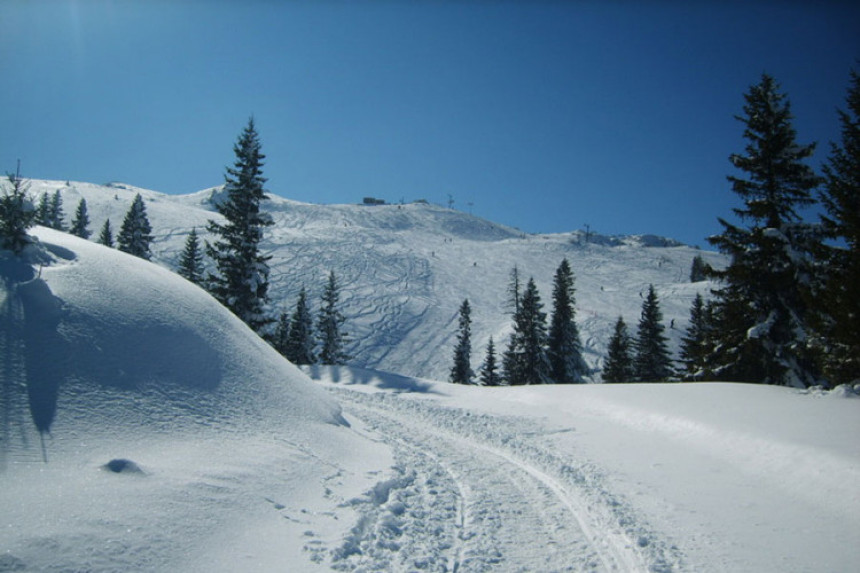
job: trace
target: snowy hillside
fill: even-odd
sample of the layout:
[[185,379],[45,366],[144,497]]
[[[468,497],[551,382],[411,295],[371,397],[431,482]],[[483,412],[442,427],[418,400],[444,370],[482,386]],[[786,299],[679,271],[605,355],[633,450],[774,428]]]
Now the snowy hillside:
[[[687,322],[691,302],[697,292],[708,294],[709,283],[691,284],[688,279],[693,258],[698,254],[715,267],[725,263],[721,255],[684,246],[670,240],[652,236],[610,237],[579,232],[555,235],[530,235],[464,213],[421,202],[402,205],[310,205],[273,196],[265,206],[272,214],[276,225],[267,230],[263,248],[271,257],[271,295],[274,311],[292,310],[299,289],[304,284],[313,300],[318,300],[327,272],[334,270],[343,286],[342,299],[352,341],[348,349],[355,365],[438,379],[446,379],[455,336],[457,309],[466,297],[472,305],[473,367],[478,368],[489,336],[503,344],[511,326],[505,303],[509,272],[517,264],[524,279],[534,276],[547,311],[551,308],[551,284],[553,273],[563,258],[568,258],[576,277],[578,322],[587,360],[592,368],[600,368],[615,319],[620,315],[635,330],[641,308],[643,290],[654,283],[672,345],[677,346]],[[110,186],[33,180],[30,192],[35,196],[60,189],[68,219],[82,196],[87,201],[95,233],[108,216],[117,230],[136,192],[143,195],[156,238],[153,248],[154,260],[174,269],[188,233],[194,227],[205,237],[206,220],[219,218],[211,206],[221,189],[215,188],[184,196],[172,196],[115,183]]]

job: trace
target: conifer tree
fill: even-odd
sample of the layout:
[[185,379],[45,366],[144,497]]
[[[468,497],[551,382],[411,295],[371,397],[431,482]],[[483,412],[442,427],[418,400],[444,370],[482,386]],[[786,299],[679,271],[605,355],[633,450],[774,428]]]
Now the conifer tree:
[[108,247],[114,247],[113,233],[109,219],[106,219],[101,229],[98,239],[98,243]]
[[699,282],[707,279],[708,274],[708,266],[700,255],[696,255],[693,260],[691,265],[690,278],[690,282]]
[[553,294],[553,312],[550,326],[547,352],[550,364],[550,375],[553,381],[560,384],[582,383],[587,367],[582,356],[579,333],[575,320],[575,298],[574,277],[568,261],[564,259],[557,269],[554,279]]
[[335,274],[332,270],[329,275],[328,281],[321,298],[321,306],[318,318],[318,332],[321,339],[320,363],[328,365],[344,365],[349,358],[345,351],[345,347],[347,334],[342,330],[345,319],[339,308],[340,289]]
[[90,220],[89,219],[86,200],[82,198],[79,203],[76,209],[75,215],[72,221],[70,231],[72,234],[85,239],[88,239],[92,233],[89,229]]
[[146,211],[145,205],[141,195],[137,193],[125,217],[117,238],[119,250],[147,260],[151,258],[150,245],[153,239],[151,226]]
[[186,240],[184,248],[180,256],[179,266],[177,272],[186,279],[198,285],[202,284],[203,278],[203,254],[200,248],[199,239],[195,228],[193,227]]
[[671,361],[667,345],[668,340],[663,333],[665,329],[662,323],[662,313],[659,307],[659,303],[654,287],[650,284],[648,293],[644,300],[635,343],[634,372],[634,380],[640,382],[656,382],[665,381],[672,375]]
[[682,339],[680,354],[686,376],[690,380],[700,380],[706,375],[707,367],[708,343],[710,339],[709,326],[709,311],[701,294],[697,293],[690,310],[690,318],[689,325]]
[[494,342],[491,335],[488,342],[485,359],[481,367],[480,382],[482,386],[499,386],[501,383],[501,378],[498,372],[497,360]]
[[520,300],[519,309],[514,318],[514,331],[504,357],[505,377],[509,385],[543,384],[551,382],[549,362],[546,351],[547,340],[546,323],[546,315],[534,280],[530,278]]
[[48,217],[49,219],[48,223],[51,228],[62,231],[66,230],[64,221],[65,215],[63,208],[63,203],[61,194],[59,190],[56,190],[51,200]]
[[467,298],[460,306],[459,313],[457,344],[455,348],[453,365],[449,377],[449,382],[460,384],[473,384],[474,373],[471,367],[471,308]]
[[41,197],[36,212],[36,224],[45,227],[51,227],[51,200],[48,192],[44,191]]
[[627,327],[622,317],[619,316],[614,328],[613,335],[609,341],[607,358],[604,366],[602,378],[604,383],[616,383],[631,382],[633,379],[633,359],[631,353],[631,341]]
[[224,190],[227,198],[216,205],[217,210],[227,221],[222,224],[210,220],[207,229],[218,238],[212,245],[207,244],[207,252],[215,264],[216,273],[207,275],[208,288],[215,298],[258,333],[262,334],[273,321],[267,314],[269,275],[268,257],[261,254],[260,245],[265,227],[273,224],[271,217],[261,210],[261,203],[267,199],[264,188],[265,179],[262,175],[263,155],[253,118],[251,118],[234,146],[236,160],[232,168],[227,168]]
[[314,333],[313,320],[307,298],[306,289],[302,287],[298,297],[296,307],[291,318],[286,343],[286,358],[295,364],[300,365],[314,364],[316,360],[315,350],[316,344]]
[[713,375],[721,379],[772,384],[802,386],[814,383],[817,379],[809,352],[809,331],[803,290],[812,280],[810,257],[817,239],[810,225],[802,222],[797,210],[813,203],[811,193],[821,181],[805,162],[813,153],[815,145],[798,145],[788,101],[773,78],[764,74],[760,83],[752,86],[745,96],[744,116],[737,118],[745,125],[744,136],[748,141],[744,154],[731,154],[730,162],[747,177],[729,176],[733,191],[743,200],[745,206],[733,210],[747,226],[740,227],[719,218],[724,232],[708,240],[731,258],[726,270],[711,272],[723,282],[715,296],[714,348],[707,360],[713,367]]
[[824,279],[816,294],[815,323],[823,348],[823,370],[831,385],[860,382],[860,298],[857,294],[860,283],[860,75],[852,70],[850,88],[846,99],[848,109],[838,111],[841,127],[841,146],[832,143],[831,153],[824,168],[825,184],[820,198],[827,214],[821,218],[826,236],[837,241],[824,247],[819,255]]
[[271,344],[281,355],[287,358],[288,354],[288,350],[287,350],[290,325],[290,315],[286,312],[281,312],[276,322],[275,330],[273,335],[271,338]]
[[8,187],[4,185],[3,194],[0,198],[0,249],[7,249],[18,255],[31,241],[27,231],[35,224],[37,213],[33,208],[27,197],[28,184],[20,176],[20,164],[14,175],[7,174]]
[[514,316],[519,312],[521,295],[521,282],[518,268],[515,264],[510,273],[508,288],[508,296],[507,303],[511,311]]

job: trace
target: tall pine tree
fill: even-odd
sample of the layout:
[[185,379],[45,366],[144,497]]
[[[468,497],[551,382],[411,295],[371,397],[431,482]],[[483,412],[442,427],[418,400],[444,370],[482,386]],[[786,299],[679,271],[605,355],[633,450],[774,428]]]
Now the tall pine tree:
[[579,334],[575,319],[575,298],[574,277],[568,261],[564,259],[556,271],[553,288],[553,312],[550,324],[547,352],[550,364],[550,375],[553,381],[560,384],[582,383],[587,367],[582,356]]
[[514,330],[503,360],[506,380],[509,385],[550,384],[550,366],[546,351],[547,341],[546,315],[534,280],[530,278],[519,302],[519,308],[514,317]]
[[64,221],[65,215],[63,208],[63,202],[61,194],[59,190],[56,190],[51,199],[48,217],[48,226],[56,230],[65,231],[66,229]]
[[259,334],[264,334],[267,328],[273,321],[267,313],[269,278],[269,257],[262,254],[260,247],[265,227],[273,224],[271,217],[261,210],[261,203],[267,199],[264,188],[265,179],[262,174],[263,156],[253,118],[251,118],[234,146],[236,160],[232,168],[227,168],[224,190],[227,198],[215,206],[226,221],[222,224],[210,220],[207,229],[218,238],[213,244],[207,246],[207,252],[215,264],[216,273],[207,275],[208,287],[213,296]]
[[457,342],[455,349],[453,363],[449,378],[449,382],[460,384],[473,384],[474,373],[471,367],[471,308],[467,298],[461,305],[459,311]]
[[692,380],[698,380],[704,378],[707,374],[708,363],[706,359],[709,352],[708,344],[711,337],[710,333],[709,318],[710,311],[701,294],[697,293],[690,310],[690,318],[689,325],[682,339],[680,353],[681,361],[684,366],[684,372],[687,379]]
[[40,199],[36,212],[36,224],[46,227],[51,227],[51,199],[48,192],[44,191]]
[[151,226],[146,211],[145,205],[141,195],[137,193],[125,217],[117,238],[118,248],[122,251],[147,260],[151,258],[150,245],[153,239]]
[[633,358],[631,352],[631,339],[626,325],[622,317],[619,316],[614,328],[613,334],[609,342],[607,358],[604,365],[602,377],[604,383],[618,383],[631,382],[633,379]]
[[330,365],[340,365],[345,364],[349,357],[346,353],[345,348],[347,333],[342,330],[346,319],[339,309],[340,289],[335,274],[331,270],[321,298],[321,305],[318,318],[318,330],[321,344],[320,363]]
[[198,285],[202,284],[203,278],[203,254],[200,248],[199,238],[196,231],[193,227],[186,240],[184,248],[180,256],[179,266],[177,272],[186,279]]
[[733,210],[746,226],[737,226],[719,218],[724,232],[708,240],[731,258],[726,270],[712,272],[723,283],[715,293],[716,316],[714,348],[707,360],[713,366],[713,376],[728,380],[799,386],[804,386],[817,381],[809,353],[809,332],[803,286],[811,282],[810,252],[814,250],[816,239],[810,225],[801,222],[798,210],[813,203],[811,193],[821,181],[805,162],[813,153],[815,145],[798,145],[788,101],[773,78],[764,74],[760,83],[752,86],[745,96],[744,116],[737,118],[745,125],[744,136],[748,141],[744,154],[732,154],[729,161],[746,176],[728,176],[733,191],[743,200],[744,206]]
[[75,215],[72,221],[70,231],[72,234],[85,239],[88,239],[92,233],[88,228],[90,223],[88,213],[86,200],[82,198],[79,203],[76,209]]
[[860,75],[853,71],[847,101],[848,111],[838,111],[841,127],[841,146],[832,143],[831,153],[824,168],[825,185],[820,198],[827,214],[822,217],[826,236],[838,242],[825,247],[819,257],[822,263],[824,280],[816,295],[815,324],[823,342],[818,343],[823,347],[823,372],[832,385],[860,382],[860,298],[857,294],[860,283]]
[[495,346],[492,336],[488,340],[485,359],[480,370],[480,384],[484,386],[499,386],[501,383],[501,376],[499,375],[497,361]]
[[635,344],[635,353],[633,365],[634,380],[638,382],[658,382],[668,380],[672,374],[671,361],[667,345],[668,340],[664,334],[665,328],[662,323],[662,314],[654,287],[650,284],[648,293],[644,299]]
[[114,247],[113,233],[109,219],[106,219],[101,229],[98,239],[98,243],[108,247]]
[[316,342],[314,333],[313,320],[307,298],[306,288],[302,287],[298,297],[296,306],[290,321],[285,350],[287,359],[295,364],[302,365],[314,364],[317,358],[315,352]]

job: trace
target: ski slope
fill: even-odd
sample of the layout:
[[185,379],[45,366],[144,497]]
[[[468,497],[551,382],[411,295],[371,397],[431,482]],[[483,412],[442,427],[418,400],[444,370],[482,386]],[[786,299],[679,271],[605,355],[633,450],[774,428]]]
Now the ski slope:
[[[710,294],[711,283],[689,283],[690,264],[697,254],[717,268],[725,263],[722,255],[681,245],[670,239],[651,236],[611,237],[580,232],[552,235],[530,235],[462,212],[420,202],[398,205],[315,205],[295,202],[273,195],[264,205],[276,223],[266,231],[263,249],[270,256],[272,312],[293,311],[299,289],[305,285],[313,305],[318,301],[328,273],[333,269],[342,285],[342,302],[351,341],[347,347],[353,365],[436,379],[447,379],[456,335],[457,311],[464,298],[469,298],[472,309],[473,369],[478,370],[490,335],[502,349],[512,328],[506,292],[511,270],[516,264],[524,283],[533,275],[548,314],[551,310],[552,276],[562,260],[567,257],[575,274],[577,318],[586,361],[595,372],[593,379],[597,381],[614,323],[622,315],[633,333],[639,320],[643,294],[651,283],[656,288],[672,348],[678,347],[695,293]],[[107,217],[117,231],[136,192],[143,196],[156,239],[152,248],[154,261],[175,269],[188,232],[195,227],[204,239],[206,221],[219,218],[212,205],[220,196],[220,187],[181,196],[171,196],[123,184],[101,185],[33,180],[31,195],[61,191],[68,220],[82,197],[87,200],[95,236]]]

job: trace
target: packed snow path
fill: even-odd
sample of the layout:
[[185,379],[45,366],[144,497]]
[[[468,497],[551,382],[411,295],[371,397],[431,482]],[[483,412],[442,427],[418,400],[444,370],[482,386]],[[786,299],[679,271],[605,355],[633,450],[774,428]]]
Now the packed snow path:
[[661,543],[655,542],[622,502],[603,490],[598,470],[555,457],[536,426],[519,419],[484,415],[440,406],[387,393],[369,394],[331,387],[351,421],[371,438],[391,445],[396,461],[394,476],[378,484],[368,495],[350,502],[361,516],[340,548],[333,550],[332,566],[338,570],[519,571],[672,571],[680,561]]

